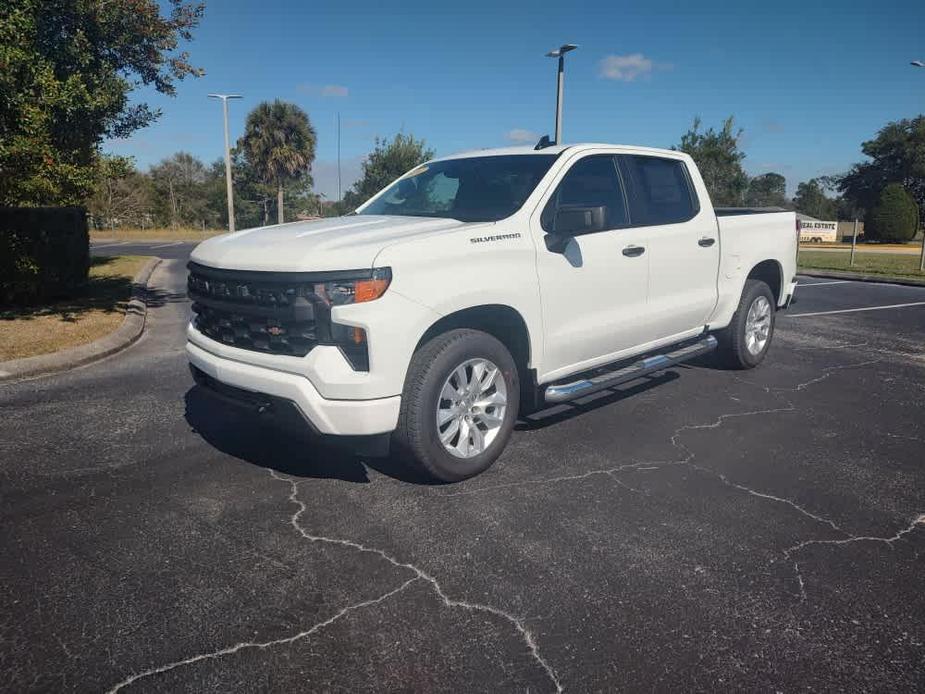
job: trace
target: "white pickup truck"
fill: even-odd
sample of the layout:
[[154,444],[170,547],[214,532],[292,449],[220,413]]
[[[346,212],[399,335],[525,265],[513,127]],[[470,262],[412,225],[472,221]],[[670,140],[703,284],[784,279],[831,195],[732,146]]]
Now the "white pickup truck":
[[392,451],[440,481],[458,481],[487,469],[505,448],[519,415],[623,383],[715,349],[730,368],[752,368],[764,359],[773,335],[776,309],[788,306],[795,289],[797,231],[794,213],[715,212],[697,167],[685,153],[628,146],[583,144],[479,151],[435,160],[414,168],[348,216],[247,230],[203,241],[190,256],[188,292],[194,304],[187,349],[194,377],[207,391],[265,415],[288,418],[318,434],[352,438],[356,442],[391,442]]

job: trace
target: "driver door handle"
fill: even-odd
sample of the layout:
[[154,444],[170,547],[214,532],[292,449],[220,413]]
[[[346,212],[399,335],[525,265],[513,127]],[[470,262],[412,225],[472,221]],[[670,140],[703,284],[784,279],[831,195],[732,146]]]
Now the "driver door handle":
[[622,255],[630,257],[637,257],[642,255],[645,251],[645,247],[633,245],[628,245],[622,251]]
[[704,237],[698,240],[698,245],[702,247],[709,247],[715,244],[715,238]]

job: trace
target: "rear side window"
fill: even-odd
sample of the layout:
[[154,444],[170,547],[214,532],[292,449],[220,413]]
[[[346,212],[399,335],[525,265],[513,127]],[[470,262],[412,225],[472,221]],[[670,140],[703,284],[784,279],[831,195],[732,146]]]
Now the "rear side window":
[[604,207],[605,229],[625,228],[629,224],[623,188],[613,155],[592,155],[579,160],[567,172],[544,210],[541,221],[544,229],[549,232],[553,231],[555,216],[558,209],[573,207]]
[[630,208],[630,219],[633,226],[659,225],[685,222],[693,218],[699,210],[699,203],[693,190],[685,164],[680,160],[638,155],[620,155],[619,159],[626,187]]

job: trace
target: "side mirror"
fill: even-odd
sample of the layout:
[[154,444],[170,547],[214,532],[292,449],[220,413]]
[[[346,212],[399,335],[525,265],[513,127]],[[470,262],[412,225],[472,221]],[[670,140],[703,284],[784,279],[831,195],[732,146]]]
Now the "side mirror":
[[558,207],[554,222],[554,233],[575,236],[604,230],[605,226],[606,212],[605,206],[587,206],[567,205]]
[[545,242],[548,250],[558,253],[563,253],[572,237],[604,230],[606,217],[606,206],[588,206],[564,205],[557,208],[553,224],[553,231],[545,236]]

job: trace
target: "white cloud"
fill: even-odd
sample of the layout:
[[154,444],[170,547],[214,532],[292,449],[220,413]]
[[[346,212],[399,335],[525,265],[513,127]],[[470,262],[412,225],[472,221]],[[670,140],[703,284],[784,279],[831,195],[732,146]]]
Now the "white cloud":
[[536,133],[526,129],[516,128],[507,132],[505,136],[509,141],[516,143],[533,143],[537,142],[540,136]]
[[305,83],[297,86],[297,90],[310,96],[331,97],[340,98],[349,96],[349,88],[342,85],[316,85]]
[[349,91],[348,87],[341,85],[325,85],[321,90],[321,95],[328,97],[345,97],[349,95]]
[[657,65],[649,58],[640,53],[635,53],[626,55],[608,55],[599,62],[599,75],[604,78],[618,81],[631,82],[640,77],[647,77],[656,69],[666,69],[670,66],[662,65]]

